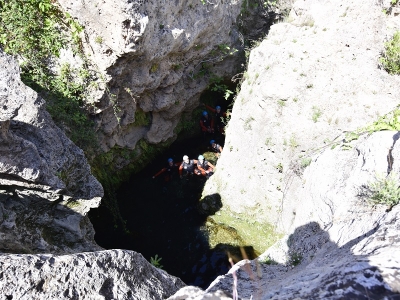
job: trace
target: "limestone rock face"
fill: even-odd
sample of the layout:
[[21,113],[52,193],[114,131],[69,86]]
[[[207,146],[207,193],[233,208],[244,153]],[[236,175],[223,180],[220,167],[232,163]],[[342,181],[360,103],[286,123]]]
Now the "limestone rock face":
[[[99,182],[91,175],[89,166],[82,150],[72,143],[54,123],[44,107],[45,103],[34,91],[23,84],[20,79],[19,69],[14,59],[0,51],[0,103],[1,111],[0,120],[1,124],[0,173],[2,178],[14,179],[13,184],[17,183],[22,186],[32,184],[42,185],[54,190],[59,190],[75,198],[90,199],[103,196],[103,190]],[[6,179],[2,179],[2,183],[6,183]]]
[[[304,183],[301,175],[304,169],[317,153],[343,139],[346,133],[368,125],[397,106],[400,95],[400,80],[398,76],[392,76],[379,67],[379,60],[386,39],[390,38],[399,19],[382,13],[382,7],[374,1],[310,1],[296,1],[287,21],[273,25],[267,37],[251,51],[249,65],[239,94],[233,106],[231,118],[227,128],[224,152],[217,164],[217,171],[205,186],[203,196],[220,194],[224,207],[237,214],[246,213],[256,220],[273,224],[284,233],[292,228],[295,216],[304,209],[299,204],[304,200],[301,191]],[[318,185],[322,178],[316,178],[313,184]],[[238,170],[246,170],[246,176]]]
[[[199,0],[184,0],[172,1],[154,0],[146,1],[110,0],[97,2],[83,1],[59,0],[60,5],[84,26],[84,45],[87,56],[103,75],[102,85],[106,84],[108,88],[95,95],[96,114],[102,148],[106,151],[116,145],[120,147],[135,148],[137,141],[143,138],[147,141],[154,144],[176,138],[174,130],[184,112],[190,113],[197,106],[200,94],[207,86],[210,73],[220,76],[232,76],[237,68],[237,63],[228,59],[221,66],[221,60],[228,56],[217,46],[238,44],[238,36],[235,23],[241,8],[242,0],[217,1],[212,5],[210,0],[204,5]],[[145,113],[149,119],[146,124],[137,124],[136,116]],[[212,70],[200,72],[203,63],[208,63]]]
[[132,251],[120,250],[110,250],[87,253],[83,253],[70,255],[56,256],[50,254],[32,255],[0,255],[0,260],[2,268],[2,279],[0,285],[1,294],[8,299],[141,299],[165,299],[185,285],[180,279],[170,275],[164,271],[156,268],[146,261],[141,254]]
[[[384,43],[400,25],[398,17],[382,13],[382,2],[354,0],[350,1],[326,1],[303,0],[295,2],[289,16],[284,22],[273,25],[267,37],[251,51],[249,65],[239,94],[234,104],[231,119],[226,130],[225,146],[214,175],[206,183],[203,196],[220,195],[222,203],[220,212],[226,212],[240,218],[272,224],[285,236],[260,258],[267,263],[251,262],[253,270],[243,261],[238,266],[238,294],[245,299],[327,299],[369,297],[378,299],[399,294],[399,262],[396,255],[399,251],[399,206],[372,205],[369,201],[373,184],[390,174],[398,179],[400,158],[399,153],[398,132],[389,131],[357,136],[349,134],[370,124],[396,107],[400,98],[400,78],[389,74],[380,67],[379,59],[384,49]],[[231,274],[217,280],[207,291],[211,293],[219,289],[231,291],[234,278]]]
[[11,57],[0,51],[0,220],[0,250],[7,252],[51,252],[60,253],[100,249],[93,240],[94,231],[86,215],[91,207],[97,207],[103,194],[103,188],[91,173],[83,151],[73,144],[54,123],[44,107],[45,103],[36,93],[21,82],[17,63]]
[[[345,151],[341,146],[323,151],[304,172],[304,186],[296,191],[302,200],[298,202],[292,222],[294,228],[286,236],[254,261],[241,261],[232,268],[227,275],[218,277],[206,291],[192,291],[187,287],[169,299],[178,299],[184,291],[188,292],[187,299],[207,299],[212,296],[216,299],[224,299],[217,294],[222,290],[233,295],[232,285],[236,279],[238,295],[243,299],[353,299],[367,297],[378,299],[396,297],[400,296],[400,232],[400,206],[372,205],[369,201],[372,183],[380,179],[377,174],[393,173],[397,182],[400,171],[400,148],[398,132],[387,131],[376,133],[369,137],[363,136],[352,144],[353,148]],[[390,162],[388,170],[388,152],[390,148]]]

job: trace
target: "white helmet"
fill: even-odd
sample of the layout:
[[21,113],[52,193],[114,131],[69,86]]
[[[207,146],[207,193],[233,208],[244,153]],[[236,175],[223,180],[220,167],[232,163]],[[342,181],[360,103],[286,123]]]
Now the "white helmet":
[[186,155],[183,156],[183,161],[188,161],[189,159],[190,158]]

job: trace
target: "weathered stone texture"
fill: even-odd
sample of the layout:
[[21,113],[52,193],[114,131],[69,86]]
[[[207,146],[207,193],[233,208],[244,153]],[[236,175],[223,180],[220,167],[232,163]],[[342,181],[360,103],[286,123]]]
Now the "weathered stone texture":
[[0,291],[5,299],[119,299],[165,299],[185,285],[180,279],[170,275],[164,271],[155,268],[143,258],[141,254],[132,251],[120,250],[103,251],[60,256],[55,256],[50,254],[32,255],[0,255],[1,272]]
[[[392,110],[398,105],[400,80],[398,76],[392,76],[378,66],[386,37],[392,36],[395,19],[382,13],[382,8],[373,1],[310,1],[296,1],[287,21],[273,25],[267,37],[251,51],[249,64],[241,89],[234,104],[230,121],[227,128],[224,152],[218,162],[217,171],[207,183],[203,195],[220,194],[224,206],[234,212],[251,214],[260,221],[276,224],[277,228],[285,232],[291,228],[295,215],[302,211],[303,194],[299,193],[303,186],[302,172],[305,159],[312,158],[323,149],[344,138],[345,133],[370,124],[382,115]],[[323,178],[316,176],[312,184],[318,185]],[[239,170],[247,170],[246,179]]]
[[21,185],[36,184],[49,187],[54,190],[61,190],[65,193],[76,198],[87,199],[89,200],[103,195],[103,190],[99,182],[91,175],[89,166],[82,150],[72,143],[54,123],[44,107],[45,103],[36,93],[21,82],[17,65],[14,59],[0,51],[0,88],[1,94],[0,101],[1,113],[0,174],[3,178],[1,183],[5,184],[6,180],[4,176],[11,176]]
[[1,109],[0,124],[0,251],[30,253],[47,252],[62,253],[101,249],[93,240],[94,230],[86,215],[90,208],[98,206],[104,189],[91,173],[83,151],[73,144],[54,123],[45,109],[45,102],[34,91],[23,84],[20,79],[18,66],[14,59],[0,51],[0,105]]
[[[106,151],[116,145],[133,149],[138,141],[143,138],[154,144],[176,138],[174,130],[183,113],[192,111],[198,104],[199,95],[206,89],[210,72],[219,76],[232,76],[238,68],[238,63],[228,59],[221,66],[221,59],[226,56],[217,45],[238,45],[239,39],[235,23],[241,8],[241,0],[217,1],[213,5],[209,4],[204,5],[198,0],[165,1],[161,0],[139,1],[118,0],[114,1],[81,1],[59,0],[60,5],[84,26],[84,45],[87,56],[103,75],[103,82],[109,86],[96,96],[96,114],[102,148]],[[151,120],[147,126],[134,124],[136,111],[143,111],[150,116]],[[197,76],[203,62],[208,62],[212,70],[208,70],[205,75]]]

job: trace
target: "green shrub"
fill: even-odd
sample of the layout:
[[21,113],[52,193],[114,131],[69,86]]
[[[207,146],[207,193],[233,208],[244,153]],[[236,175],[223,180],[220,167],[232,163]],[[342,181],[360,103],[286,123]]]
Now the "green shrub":
[[369,188],[372,193],[370,197],[370,201],[374,204],[381,204],[388,205],[391,207],[398,204],[400,199],[400,189],[399,184],[398,175],[392,172],[386,177],[378,177],[376,182],[370,183]]
[[57,6],[53,4],[54,0],[0,0],[0,45],[6,53],[19,57],[21,68],[21,78],[23,82],[35,90],[46,99],[47,108],[57,125],[64,129],[69,138],[86,152],[90,148],[95,149],[96,139],[92,123],[88,118],[84,108],[86,87],[90,84],[92,74],[84,67],[80,69],[74,69],[68,64],[62,65],[56,74],[49,66],[60,54],[60,50],[66,45],[70,45],[75,53],[80,54],[81,42],[79,35],[83,28],[68,15],[59,10]]
[[312,161],[312,158],[308,157],[304,157],[304,159],[303,157],[300,164],[303,169],[304,169],[310,165]]
[[159,254],[154,255],[156,256],[150,258],[150,263],[155,267],[162,269],[163,267],[164,266],[160,264],[160,261],[163,259],[157,255]]
[[380,58],[380,61],[384,69],[390,74],[400,74],[400,31],[397,31],[394,35],[392,39],[385,43],[385,50],[383,55],[384,56]]

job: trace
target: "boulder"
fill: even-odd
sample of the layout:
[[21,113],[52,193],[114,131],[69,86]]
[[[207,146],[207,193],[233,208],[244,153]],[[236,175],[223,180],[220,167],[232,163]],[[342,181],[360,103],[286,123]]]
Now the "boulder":
[[154,267],[145,260],[141,254],[132,251],[122,250],[109,250],[95,252],[56,256],[51,254],[29,255],[0,255],[2,279],[0,285],[1,294],[7,299],[141,299],[165,299],[185,285],[180,279],[170,275],[164,271]]

